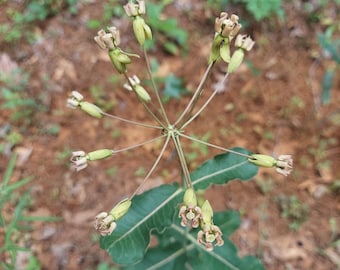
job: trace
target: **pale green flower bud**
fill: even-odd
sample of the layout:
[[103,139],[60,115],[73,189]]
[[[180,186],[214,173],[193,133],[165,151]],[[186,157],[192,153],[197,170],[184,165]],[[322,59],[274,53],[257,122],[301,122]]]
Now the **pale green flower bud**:
[[136,17],[133,21],[133,26],[134,34],[139,44],[142,46],[144,45],[145,40],[144,23],[144,19],[140,17]]
[[251,158],[248,158],[248,161],[258,166],[263,167],[270,168],[275,167],[277,172],[285,176],[288,176],[291,172],[293,168],[293,160],[291,156],[292,155],[280,155],[277,160],[273,157],[266,155],[258,154],[255,154],[251,155]]
[[244,58],[244,55],[245,53],[243,49],[240,48],[235,50],[230,60],[228,67],[227,72],[230,73],[234,72],[241,64]]
[[145,88],[140,85],[140,81],[138,77],[135,74],[133,77],[129,77],[130,84],[125,82],[124,87],[125,88],[130,91],[135,91],[135,92],[140,99],[145,102],[149,102],[151,99],[150,95],[148,93],[145,89]]
[[254,154],[250,156],[252,157],[247,160],[254,164],[261,167],[271,168],[275,166],[276,162],[276,160],[274,157],[266,155],[260,154]]
[[219,58],[220,54],[220,48],[222,43],[224,39],[221,35],[217,34],[216,33],[213,41],[211,50],[209,58],[209,63],[213,63],[214,62]]
[[135,36],[138,42],[141,46],[143,46],[146,39],[151,40],[152,38],[152,33],[151,28],[147,25],[142,17],[138,16],[134,18],[133,23],[133,28]]
[[150,27],[150,26],[145,23],[144,22],[143,28],[144,26],[145,38],[148,40],[152,40],[152,31]]
[[82,110],[92,116],[97,118],[101,118],[102,116],[102,110],[94,104],[84,101],[79,104],[79,105],[81,109]]
[[190,206],[192,207],[197,205],[197,200],[195,192],[193,189],[194,188],[188,188],[185,192],[184,196],[183,201],[186,206]]
[[99,150],[93,151],[88,153],[86,156],[89,161],[100,160],[100,159],[104,159],[113,155],[113,151],[109,149],[101,149]]
[[225,39],[225,42],[223,44],[220,48],[220,55],[224,62],[225,61],[227,63],[231,62],[230,61],[230,48],[229,43],[227,39]]
[[124,73],[126,70],[126,65],[131,63],[131,59],[118,48],[115,49],[110,51],[109,52],[109,56],[114,66],[119,73]]
[[212,224],[213,212],[213,210],[208,200],[206,200],[203,204],[201,208],[202,212],[202,216],[203,222],[204,225],[211,224]]
[[130,199],[126,198],[121,201],[110,211],[110,215],[112,215],[113,216],[115,221],[116,221],[123,217],[128,211],[131,206],[132,203]]
[[142,86],[138,85],[137,85],[134,87],[137,94],[139,98],[145,102],[149,102],[151,99],[150,95],[148,93]]

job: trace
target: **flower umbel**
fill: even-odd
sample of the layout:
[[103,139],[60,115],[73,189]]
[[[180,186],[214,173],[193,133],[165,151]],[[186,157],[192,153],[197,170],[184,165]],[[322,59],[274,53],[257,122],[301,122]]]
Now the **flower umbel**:
[[191,227],[196,228],[199,226],[199,221],[201,217],[201,212],[202,214],[201,208],[197,205],[197,201],[195,193],[193,189],[192,188],[188,188],[185,193],[184,196],[183,200],[184,204],[180,209],[179,214],[180,219],[181,217],[181,225],[184,227],[188,226],[188,222]]
[[79,171],[86,168],[87,166],[87,161],[91,161],[103,159],[113,155],[113,151],[109,149],[102,149],[91,152],[90,151],[87,155],[84,151],[78,151],[72,152],[72,154],[71,159],[70,159],[73,166],[77,171]]
[[275,167],[277,172],[285,176],[288,176],[291,172],[293,168],[293,160],[291,155],[280,155],[277,160],[274,157],[266,155],[258,154],[254,154],[247,160],[250,162],[258,166],[262,167],[271,168]]
[[131,205],[131,200],[129,199],[125,199],[121,201],[109,212],[111,213],[102,212],[95,217],[94,228],[103,236],[109,235],[116,229],[117,225],[115,221],[117,221],[125,215],[128,211]]
[[135,74],[133,77],[129,77],[129,83],[125,83],[124,86],[127,90],[132,91],[134,90],[137,95],[141,100],[145,102],[149,102],[151,99],[150,95],[148,93],[145,89],[145,88],[140,85],[140,81],[138,77]]
[[209,63],[216,61],[219,56],[228,64],[230,60],[230,43],[235,36],[236,36],[242,25],[238,23],[239,16],[232,14],[229,19],[228,13],[222,12],[219,17],[215,19],[215,34],[209,59]]
[[143,47],[145,40],[151,40],[152,38],[152,33],[151,28],[147,25],[145,21],[140,15],[144,15],[146,11],[145,6],[145,2],[143,1],[137,1],[137,5],[132,2],[127,3],[129,4],[124,5],[124,9],[126,13],[129,17],[133,17],[133,28],[135,36],[139,44]]
[[206,200],[202,206],[202,218],[200,224],[201,230],[198,232],[197,237],[197,242],[204,245],[205,247],[208,251],[212,251],[213,249],[213,242],[217,242],[214,244],[221,247],[224,243],[224,239],[223,241],[222,236],[223,235],[219,227],[213,224],[213,211],[210,205],[209,201]]
[[71,96],[71,97],[67,99],[67,106],[73,109],[79,108],[90,115],[97,118],[101,118],[102,116],[102,111],[100,108],[93,104],[86,101],[83,101],[83,97],[80,93],[76,91],[72,91]]

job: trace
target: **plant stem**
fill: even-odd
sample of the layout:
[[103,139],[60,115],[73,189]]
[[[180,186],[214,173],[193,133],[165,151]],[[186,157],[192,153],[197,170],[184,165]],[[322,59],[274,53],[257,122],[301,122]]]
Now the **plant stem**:
[[212,68],[214,64],[214,62],[210,63],[205,72],[194,94],[185,109],[179,117],[174,124],[175,127],[185,116],[190,115],[191,112],[194,108],[197,102],[197,101],[201,94],[203,90],[204,83],[205,83]]
[[248,158],[253,158],[252,156],[235,151],[234,151],[230,149],[226,148],[213,144],[200,140],[184,134],[183,133],[179,133],[179,135],[190,140],[203,144],[207,146],[209,146],[222,151],[231,153]]
[[143,48],[144,56],[150,81],[151,81],[153,90],[155,94],[159,104],[161,111],[161,113],[167,125],[169,126],[170,124],[161,99],[160,96],[158,89],[153,77],[149,60],[146,48],[143,45]]
[[108,117],[128,123],[133,125],[145,127],[150,128],[159,129],[163,129],[163,127],[159,126],[151,125],[138,122],[129,120],[121,117],[106,113],[106,112],[101,111],[101,115],[102,114]]
[[186,162],[184,153],[182,147],[180,143],[179,137],[177,132],[173,133],[172,134],[171,138],[172,138],[178,155],[181,167],[183,172],[184,178],[186,184],[186,188],[190,188],[192,187],[192,183],[188,167]]
[[[214,97],[218,92],[218,86],[213,92],[208,99],[196,113],[182,125],[180,129],[182,129],[193,121],[197,116],[201,114],[201,113],[208,105]],[[223,79],[220,83],[223,84],[225,82],[229,75],[229,73],[226,73],[225,77]]]
[[160,160],[163,155],[164,152],[170,140],[170,136],[168,134],[167,137],[161,150],[160,153],[157,158],[153,165],[146,176],[145,177],[142,182],[135,191],[130,198],[130,200],[140,191],[145,183],[154,171],[159,163]]
[[124,148],[123,148],[116,150],[112,150],[114,154],[125,151],[131,150],[147,144],[155,141],[166,136],[167,135],[163,135],[159,136],[155,138],[148,140],[138,144]]
[[[157,123],[164,128],[165,128],[164,124],[161,122],[159,118],[155,115],[144,101],[140,98],[136,92],[137,91],[134,91],[138,99],[142,104],[146,110]],[[128,83],[133,90],[135,89],[134,85],[131,82],[126,72],[123,73]]]

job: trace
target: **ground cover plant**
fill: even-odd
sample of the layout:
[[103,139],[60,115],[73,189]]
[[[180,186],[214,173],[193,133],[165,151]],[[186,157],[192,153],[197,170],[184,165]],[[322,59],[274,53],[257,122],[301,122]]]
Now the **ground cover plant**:
[[[287,176],[292,170],[293,161],[291,155],[284,154],[276,158],[262,154],[256,154],[244,148],[219,146],[186,134],[186,130],[208,106],[217,93],[224,91],[225,83],[229,76],[237,70],[243,61],[246,53],[252,50],[255,43],[248,35],[239,34],[241,26],[238,15],[223,12],[215,19],[215,31],[207,68],[189,102],[175,119],[170,118],[165,109],[160,92],[153,76],[145,42],[152,39],[152,28],[143,20],[146,10],[144,1],[128,2],[124,7],[126,14],[132,18],[133,31],[143,55],[152,91],[147,91],[137,75],[129,75],[129,68],[133,63],[133,59],[141,57],[136,52],[130,53],[119,47],[121,38],[119,30],[113,26],[98,32],[94,39],[101,49],[107,52],[115,70],[126,80],[124,87],[133,93],[153,120],[153,124],[139,122],[107,113],[94,104],[89,102],[78,91],[73,91],[66,104],[73,109],[80,109],[92,117],[99,118],[110,117],[138,127],[155,129],[159,131],[159,136],[122,149],[101,149],[88,152],[81,150],[73,152],[71,159],[73,167],[78,171],[85,169],[91,161],[99,160],[152,143],[162,141],[158,156],[138,187],[129,197],[122,200],[109,211],[99,213],[95,218],[94,226],[102,236],[100,240],[101,247],[109,253],[113,261],[130,269],[170,269],[183,268],[204,269],[211,266],[216,269],[264,269],[256,258],[250,256],[239,258],[235,247],[227,237],[240,225],[237,213],[230,211],[214,213],[209,201],[204,198],[204,191],[212,185],[221,185],[233,180],[249,180],[255,176],[259,167],[275,168],[278,173]],[[162,185],[144,192],[140,192],[155,170],[170,142],[174,146],[183,177],[172,184]],[[188,140],[220,150],[222,153],[207,161],[194,170],[190,172],[181,140]],[[225,75],[204,103],[199,103],[206,81],[215,64],[219,60],[226,63]],[[151,234],[155,234],[159,245],[149,248]]]

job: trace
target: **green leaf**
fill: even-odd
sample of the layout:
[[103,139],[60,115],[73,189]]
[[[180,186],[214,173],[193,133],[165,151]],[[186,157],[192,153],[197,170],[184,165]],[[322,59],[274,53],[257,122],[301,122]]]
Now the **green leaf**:
[[107,250],[114,262],[125,265],[131,264],[141,260],[144,256],[150,241],[150,234],[152,230],[156,229],[160,231],[172,223],[173,214],[177,204],[180,202],[180,197],[174,198],[174,194],[179,193],[178,185],[163,185],[159,187],[148,191],[140,195],[134,197],[132,201],[132,205],[127,214],[118,221],[116,230],[109,236],[105,237],[101,237],[100,242],[102,248]]
[[[240,156],[236,154],[230,153],[218,155],[212,159],[207,161],[200,167],[191,174],[191,178],[194,186],[196,190],[201,189],[205,190],[212,184],[224,184],[233,179],[248,180],[255,176],[258,170],[258,167],[248,162],[247,157]],[[231,150],[248,155],[252,153],[242,148],[234,148]]]
[[[248,256],[241,259],[237,255],[237,249],[228,238],[231,233],[239,226],[240,222],[238,213],[234,211],[218,212],[214,216],[214,220],[220,224],[220,228],[222,232],[225,243],[222,247],[216,247],[213,252],[207,251],[202,245],[198,244],[196,238],[197,230],[193,231],[188,234],[186,229],[179,225],[179,220],[163,233],[158,235],[158,239],[161,245],[150,249],[142,262],[132,266],[124,268],[125,270],[152,269],[170,269],[174,270],[179,269],[183,269],[183,265],[187,265],[189,269],[222,269],[226,270],[230,269],[235,270],[260,270],[264,269],[260,262],[256,258]],[[169,239],[173,240],[167,241],[168,245],[162,245],[164,239]],[[182,243],[184,238],[188,241],[184,244]]]
[[165,84],[163,92],[163,99],[165,102],[169,100],[171,98],[180,99],[181,96],[186,94],[189,93],[184,87],[183,85],[183,81],[174,75],[172,74],[170,74],[170,75],[166,77]]
[[[189,246],[185,244],[185,248],[183,252],[188,252],[192,249],[197,249],[202,253],[206,253],[205,249],[200,245],[196,244],[195,236],[185,235],[190,238],[183,237],[183,228],[179,225],[179,219],[174,217],[178,212],[177,207],[183,201],[184,190],[176,184],[172,185],[165,185],[155,188],[133,198],[131,207],[128,213],[117,222],[117,228],[110,236],[102,237],[100,241],[101,247],[109,253],[113,261],[119,264],[126,265],[130,265],[141,261],[145,255],[150,241],[150,234],[156,230],[160,233],[166,228],[170,227],[180,233],[180,241],[188,241],[194,243]],[[244,157],[229,153],[224,153],[206,162],[191,174],[195,190],[208,188],[212,184],[224,184],[231,180],[236,179],[246,180],[255,176],[257,172],[257,166],[248,162],[247,157]],[[223,228],[225,238],[232,232],[224,228],[224,222],[229,222],[225,216],[222,218],[216,215],[216,224]],[[232,150],[245,154],[251,154],[246,149],[238,148]],[[230,252],[234,249],[229,244],[220,249]],[[214,260],[213,256],[209,252],[210,255],[205,254],[209,260]],[[178,246],[171,247],[163,243],[171,249],[177,250]],[[227,229],[233,226],[225,225]],[[222,255],[225,256],[224,252],[220,251]],[[244,268],[233,268],[236,269],[246,269]],[[168,254],[166,249],[164,254]],[[175,224],[172,223],[174,218]],[[188,254],[184,256],[187,258]]]
[[325,72],[322,83],[322,94],[321,96],[322,104],[326,104],[329,103],[330,99],[330,91],[332,87],[334,76],[334,70],[330,70],[330,69]]

